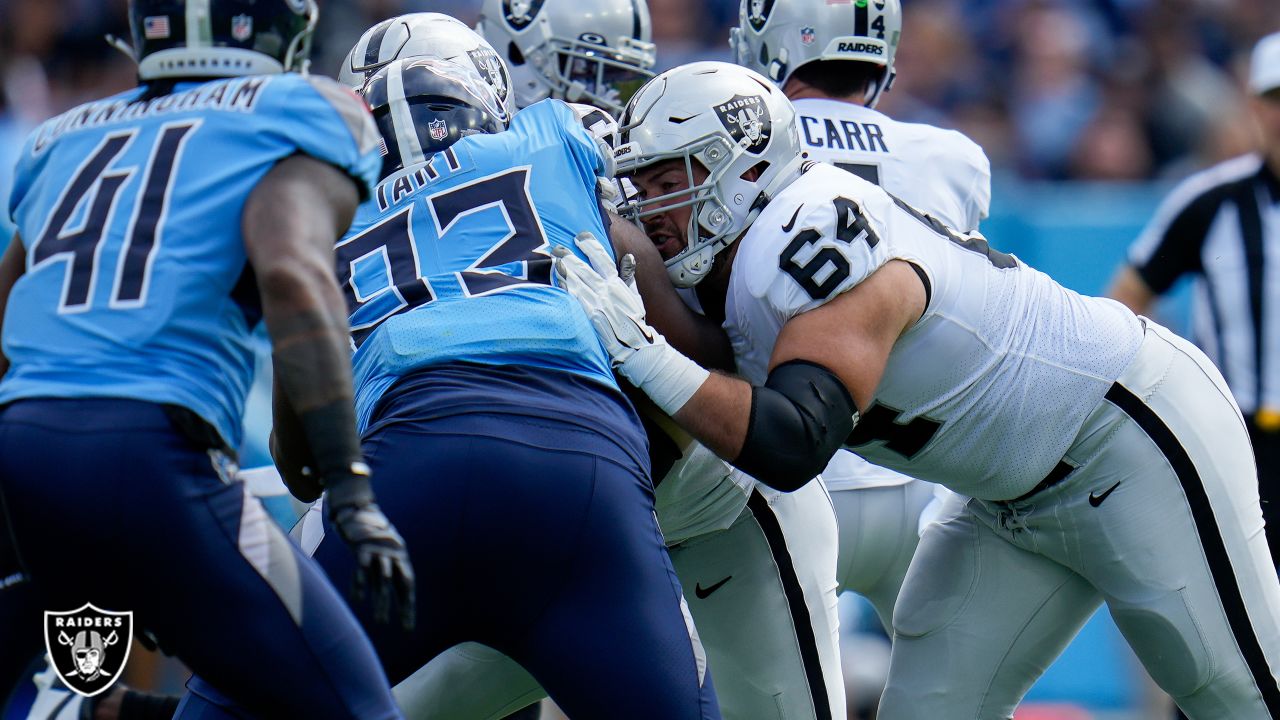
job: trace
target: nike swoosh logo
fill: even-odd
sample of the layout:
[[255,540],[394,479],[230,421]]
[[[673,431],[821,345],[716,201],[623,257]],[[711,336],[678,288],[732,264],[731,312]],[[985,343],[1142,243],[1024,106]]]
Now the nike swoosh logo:
[[803,206],[802,204],[797,207],[795,213],[787,224],[782,226],[782,232],[789,233],[794,227],[799,213]]
[[1088,499],[1090,505],[1096,508],[1101,505],[1101,503],[1122,483],[1119,481],[1099,495],[1096,495],[1091,492]]
[[732,577],[732,574],[718,582],[704,589],[700,584],[695,584],[695,594],[698,599],[705,599],[729,581]]

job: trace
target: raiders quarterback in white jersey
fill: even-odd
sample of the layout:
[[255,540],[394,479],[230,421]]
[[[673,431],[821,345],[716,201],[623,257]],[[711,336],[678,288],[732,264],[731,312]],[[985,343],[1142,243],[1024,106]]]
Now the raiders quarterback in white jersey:
[[[795,105],[802,150],[808,159],[826,162],[865,178],[948,226],[965,231],[976,231],[990,205],[990,164],[981,148],[961,133],[924,124],[899,122],[873,108],[896,77],[894,61],[901,39],[902,15],[899,0],[857,4],[833,4],[820,0],[760,4],[742,0],[738,27],[731,31],[730,43],[738,63],[770,78]],[[839,451],[821,475],[836,507],[840,536],[838,573],[839,590],[857,592],[869,600],[887,629],[891,623],[892,609],[924,524],[938,509],[949,492],[938,486],[871,464],[849,451]],[[766,267],[778,273],[777,263],[770,260]]]
[[791,103],[764,77],[736,65],[697,63],[663,73],[639,91],[624,114],[616,160],[641,193],[632,208],[673,263],[699,275],[704,308],[719,299],[742,379],[707,371],[673,349],[646,321],[643,303],[592,236],[578,238],[591,263],[557,252],[556,275],[585,308],[618,370],[695,437],[757,479],[784,490],[805,483],[844,445],[874,462],[961,492],[926,529],[893,613],[895,638],[887,687],[877,714],[883,720],[1010,717],[1025,691],[1102,602],[1153,678],[1193,720],[1280,718],[1280,587],[1262,532],[1256,473],[1244,424],[1220,374],[1194,346],[1110,300],[1080,296],[1012,257],[995,251],[977,234],[961,235],[845,170],[795,161],[800,142]]
[[[837,525],[829,496],[818,482],[790,494],[756,483],[666,421],[679,457],[666,473],[655,472],[657,517],[713,672],[724,716],[737,720],[826,719],[844,716],[844,685],[840,666],[836,591]],[[549,96],[591,102],[599,106],[572,104],[585,125],[598,139],[611,139],[617,124],[605,110],[619,108],[650,74],[654,51],[648,37],[647,7],[643,0],[549,0],[531,5],[522,15],[500,0],[487,0],[482,6],[481,41],[435,13],[412,14],[377,24],[355,45],[343,67],[343,78],[353,88],[363,84],[363,74],[399,57],[457,47],[468,51],[450,57],[489,59],[489,46],[508,51],[513,101],[519,108]],[[510,659],[473,642],[448,650],[394,689],[398,701],[409,717],[479,720],[497,719],[546,695],[533,678]],[[663,298],[687,313],[661,271],[661,261],[649,240],[637,229],[615,217],[614,236],[630,227],[639,251],[647,249],[658,272],[644,274],[662,296],[650,295],[651,304]],[[732,352],[713,322],[705,321],[690,334],[700,341],[715,333],[722,345],[723,365],[732,366]],[[509,75],[503,67],[486,76],[499,80]],[[448,29],[448,42],[436,42],[435,33]]]

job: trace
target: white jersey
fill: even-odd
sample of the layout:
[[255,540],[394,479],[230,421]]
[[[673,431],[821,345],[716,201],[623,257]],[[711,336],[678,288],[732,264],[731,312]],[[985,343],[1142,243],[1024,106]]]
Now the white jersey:
[[877,184],[914,207],[940,220],[948,226],[966,232],[977,230],[979,221],[988,215],[991,197],[989,160],[978,145],[961,133],[924,124],[900,122],[873,109],[843,101],[810,98],[794,101],[803,148],[810,159],[830,163]]
[[[804,149],[810,158],[838,166],[871,181],[916,208],[957,230],[977,231],[979,221],[988,215],[991,196],[989,160],[981,148],[961,133],[924,124],[900,122],[873,109],[844,101],[808,98],[794,101]],[[906,484],[913,479],[894,471],[871,464],[850,452],[838,452],[821,475],[831,491]]]
[[928,277],[929,301],[922,318],[895,343],[871,406],[861,409],[861,420],[845,445],[875,464],[979,498],[998,500],[1016,497],[1030,490],[1058,464],[1085,419],[1137,353],[1143,335],[1138,319],[1118,302],[1078,295],[1012,257],[989,249],[981,235],[959,236],[855,175],[817,163],[781,192],[762,212],[739,242],[726,301],[726,323],[740,373],[754,384],[763,384],[779,331],[789,319],[839,296],[894,258],[911,262]]

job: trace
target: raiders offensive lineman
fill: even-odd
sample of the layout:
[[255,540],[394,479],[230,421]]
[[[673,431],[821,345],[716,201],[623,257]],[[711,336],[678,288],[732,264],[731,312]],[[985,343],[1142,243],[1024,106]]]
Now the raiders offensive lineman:
[[[677,463],[663,476],[656,490],[656,504],[663,533],[712,668],[716,668],[722,711],[729,718],[838,718],[844,715],[844,689],[839,657],[835,570],[839,538],[830,499],[818,482],[790,494],[759,485],[678,430]],[[496,48],[508,48],[508,59],[521,59],[512,72],[516,104],[521,107],[548,96],[594,102],[604,109],[575,103],[574,108],[596,137],[611,139],[616,125],[606,110],[628,99],[653,64],[653,45],[649,43],[647,5],[643,0],[593,0],[588,8],[561,0],[548,0],[519,15],[498,0],[485,3],[479,28]],[[440,655],[394,690],[409,717],[438,717],[443,710],[451,720],[494,719],[545,696],[535,680],[516,664],[487,647],[466,643]],[[444,25],[427,24],[420,14],[390,20],[371,28],[353,49],[343,69],[348,85],[362,85],[360,73],[394,59],[436,47],[432,34]],[[669,301],[683,316],[688,313],[661,274],[661,262],[651,244],[637,229],[614,217],[614,235],[632,229],[637,251],[647,248],[659,273],[646,276],[663,295],[649,294],[650,303]],[[728,345],[714,322],[704,320],[696,333],[686,333],[680,346],[713,336],[720,338],[728,361]],[[660,430],[649,434],[654,444],[665,442]]]
[[[894,60],[900,40],[902,16],[899,0],[857,4],[832,4],[822,0],[804,0],[775,4],[742,0],[738,27],[731,30],[730,42],[738,63],[770,78],[795,105],[802,149],[810,159],[827,162],[869,180],[950,227],[973,232],[988,213],[990,198],[990,164],[981,148],[961,133],[924,124],[900,122],[873,109],[895,78]],[[839,451],[822,474],[836,510],[840,532],[838,578],[840,591],[851,590],[869,599],[886,629],[890,626],[893,605],[918,541],[920,530],[948,493],[942,488],[869,463],[853,453]]]
[[557,273],[585,306],[618,370],[703,443],[758,479],[784,489],[806,482],[842,445],[891,469],[944,485],[973,499],[952,498],[924,534],[894,612],[895,640],[888,682],[877,716],[884,720],[1010,717],[1025,691],[1103,601],[1151,675],[1191,718],[1269,718],[1280,715],[1280,692],[1274,671],[1280,640],[1280,586],[1263,537],[1256,476],[1244,423],[1220,374],[1193,345],[1110,300],[1080,296],[973,235],[960,235],[855,175],[824,164],[795,164],[799,140],[790,103],[765,77],[731,64],[696,63],[661,74],[636,95],[624,116],[617,164],[642,193],[634,208],[677,263],[706,258],[700,292],[704,305],[719,299],[743,380],[708,372],[674,350],[645,322],[643,304],[593,237],[578,238],[592,265],[558,252]]

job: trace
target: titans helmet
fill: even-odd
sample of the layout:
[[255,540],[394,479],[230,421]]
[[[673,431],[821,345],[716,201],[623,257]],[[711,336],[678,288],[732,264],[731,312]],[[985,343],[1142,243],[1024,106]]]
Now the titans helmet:
[[138,77],[145,81],[170,78],[243,76],[305,70],[318,14],[315,0],[131,0],[129,5],[132,47],[113,41],[132,55],[138,64]]
[[390,62],[372,75],[363,88],[363,94],[372,112],[385,148],[382,177],[423,162],[466,136],[499,132],[507,129],[506,115],[492,87],[471,67],[448,61],[426,58],[412,58]]
[[491,46],[477,33],[460,21],[448,15],[434,12],[419,12],[402,15],[385,20],[369,28],[352,48],[339,71],[339,82],[358,92],[377,70],[395,60],[423,57],[472,65],[494,90],[507,114],[512,116],[516,110],[509,69]]

